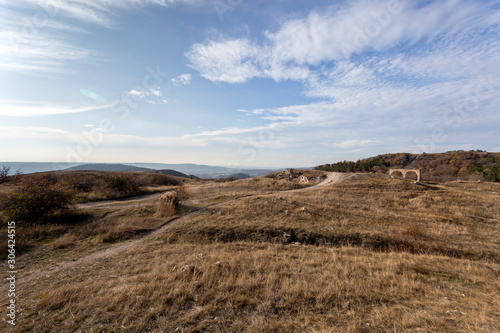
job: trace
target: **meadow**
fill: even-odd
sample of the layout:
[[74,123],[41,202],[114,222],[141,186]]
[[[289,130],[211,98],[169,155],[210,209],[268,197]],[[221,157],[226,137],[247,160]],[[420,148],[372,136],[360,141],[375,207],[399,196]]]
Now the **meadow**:
[[[15,332],[500,332],[500,183],[463,181],[414,183],[382,174],[343,174],[327,185],[324,178],[332,174],[321,171],[297,170],[250,179],[229,181],[178,179],[175,185],[148,184],[149,195],[142,197],[85,199],[59,219],[33,224],[19,225],[18,230],[27,243],[18,258],[19,313],[16,328],[9,327],[3,319],[0,328]],[[180,199],[171,212],[159,214],[160,190],[178,194]],[[2,184],[5,197],[15,190],[16,185]],[[310,182],[301,182],[298,176],[307,176]]]

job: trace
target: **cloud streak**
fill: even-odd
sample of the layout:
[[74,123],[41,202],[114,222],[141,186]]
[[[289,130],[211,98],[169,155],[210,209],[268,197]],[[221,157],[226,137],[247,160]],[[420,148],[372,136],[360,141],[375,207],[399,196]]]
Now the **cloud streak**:
[[80,106],[60,105],[49,103],[29,103],[18,101],[4,101],[0,100],[0,116],[25,117],[65,114],[87,112],[105,109],[113,107],[115,105],[110,104],[98,106]]
[[[195,5],[203,2],[196,0],[98,0],[94,1],[82,0],[21,0],[10,2],[0,3],[1,8],[0,21],[0,70],[8,71],[41,72],[57,72],[66,71],[68,64],[82,61],[99,55],[95,51],[79,46],[77,40],[79,35],[87,33],[92,26],[100,26],[110,28],[115,28],[114,18],[118,11],[131,10],[135,7],[156,6],[166,7],[181,4]],[[73,23],[70,25],[66,24],[69,19]]]

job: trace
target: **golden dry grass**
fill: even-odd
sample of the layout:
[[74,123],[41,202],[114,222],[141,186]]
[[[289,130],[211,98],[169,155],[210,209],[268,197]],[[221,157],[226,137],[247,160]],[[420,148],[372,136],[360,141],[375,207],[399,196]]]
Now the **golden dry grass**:
[[286,331],[327,332],[381,332],[394,331],[453,332],[498,332],[500,314],[498,265],[429,255],[410,255],[406,253],[377,253],[362,249],[345,247],[335,248],[247,243],[215,244],[207,245],[179,244],[167,246],[160,242],[149,242],[121,254],[115,258],[102,260],[89,267],[74,268],[27,285],[23,297],[24,313],[20,332],[54,332],[79,330],[83,332],[174,332],[178,327],[184,332],[273,332]]
[[[289,192],[276,192],[277,189],[295,188],[294,179],[287,184],[268,178],[220,183],[193,181],[190,185],[191,198],[185,201],[179,215],[203,206],[212,205],[195,214],[175,221],[163,228],[162,232],[110,257],[95,260],[22,283],[18,306],[22,309],[15,332],[499,332],[500,326],[500,184],[459,182],[417,185],[380,175],[356,175],[341,184]],[[116,241],[137,237],[137,230],[156,229],[167,220],[154,218],[155,202],[151,200],[134,207],[115,210],[103,207],[93,211],[97,218],[57,237],[44,247],[39,247],[19,259],[26,266],[19,274],[24,274],[104,247],[104,239],[114,232],[127,237],[110,238]]]
[[492,183],[451,183],[442,188],[435,186],[413,185],[408,182],[377,175],[360,175],[334,187],[318,188],[311,190],[248,197],[221,205],[193,218],[188,223],[172,225],[164,239],[169,243],[178,242],[207,243],[218,241],[228,242],[241,240],[282,242],[284,233],[290,234],[292,241],[322,245],[361,245],[376,250],[401,250],[416,253],[433,253],[475,259],[487,258],[500,261],[500,241],[491,234],[500,234],[500,205],[500,185]]

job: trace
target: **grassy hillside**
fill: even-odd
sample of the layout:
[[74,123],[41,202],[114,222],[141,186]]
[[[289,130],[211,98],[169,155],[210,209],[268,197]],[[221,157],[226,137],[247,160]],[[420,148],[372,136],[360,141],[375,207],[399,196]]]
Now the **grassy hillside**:
[[327,164],[316,167],[319,170],[343,172],[372,172],[387,173],[389,168],[394,168],[421,169],[422,179],[438,181],[446,181],[459,179],[466,180],[479,180],[500,182],[500,153],[490,153],[482,151],[451,151],[445,153],[425,154],[411,154],[407,153],[389,154],[380,155],[373,157],[352,162],[345,161],[332,164]]
[[160,174],[167,175],[184,178],[190,178],[190,176],[181,172],[175,170],[169,169],[164,169],[160,170],[154,170],[144,171],[150,173],[155,173]]
[[[65,230],[56,225],[38,227],[54,228],[52,235],[35,242],[29,254],[19,257],[19,284],[23,293],[19,300],[19,321],[13,332],[97,331],[108,332],[499,332],[500,322],[500,184],[485,182],[450,182],[441,184],[423,183],[419,185],[380,174],[350,174],[327,186],[313,187],[323,180],[321,171],[282,172],[259,178],[221,182],[194,180],[186,180],[187,195],[173,216],[161,218],[155,215],[156,198],[130,202],[88,203],[79,208],[94,217]],[[301,174],[309,178],[309,183],[300,182]]]

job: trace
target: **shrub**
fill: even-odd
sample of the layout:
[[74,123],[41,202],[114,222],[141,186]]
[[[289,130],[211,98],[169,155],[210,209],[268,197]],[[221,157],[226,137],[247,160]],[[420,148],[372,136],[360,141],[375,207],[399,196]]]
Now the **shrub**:
[[143,173],[138,175],[138,183],[142,186],[165,185],[179,185],[180,181],[177,179],[169,175],[160,174],[154,173]]
[[155,215],[160,218],[170,216],[174,214],[179,205],[180,201],[179,195],[177,191],[172,191],[165,193],[158,198],[155,209]]
[[116,173],[108,176],[105,179],[107,187],[113,191],[124,194],[133,194],[138,192],[139,186],[135,181],[135,180],[128,176],[124,174],[120,173]]
[[7,167],[3,165],[1,169],[0,170],[0,184],[8,181],[8,176],[10,169],[10,167]]
[[69,185],[79,192],[91,192],[94,187],[98,181],[100,179],[93,174],[87,173],[70,173],[66,174],[62,174],[61,181]]
[[420,237],[424,236],[424,234],[420,228],[419,226],[413,225],[409,225],[404,232],[404,234],[411,236]]
[[156,217],[165,217],[169,216],[174,215],[178,208],[181,201],[187,199],[190,194],[189,189],[183,186],[178,186],[174,191],[170,191],[163,194],[158,198],[155,209],[155,213]]
[[6,219],[18,222],[34,223],[46,221],[52,217],[59,215],[71,209],[76,200],[76,191],[72,188],[68,186],[54,181],[45,177],[32,177],[24,180],[15,191],[8,196],[0,203],[0,208],[4,211]]

